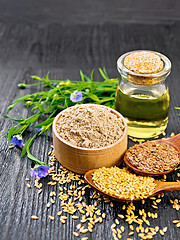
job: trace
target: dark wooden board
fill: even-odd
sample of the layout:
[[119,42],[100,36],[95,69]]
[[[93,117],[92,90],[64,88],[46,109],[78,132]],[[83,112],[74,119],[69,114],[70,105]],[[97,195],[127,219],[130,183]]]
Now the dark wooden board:
[[[172,62],[172,72],[168,79],[168,83],[170,90],[171,99],[169,123],[167,130],[168,137],[171,132],[179,133],[180,129],[180,119],[177,111],[174,107],[180,105],[180,87],[179,83],[180,69],[180,21],[153,24],[127,23],[85,24],[69,24],[68,26],[58,23],[53,23],[42,26],[41,24],[24,22],[17,23],[2,21],[0,24],[0,89],[1,93],[0,98],[0,115],[7,114],[7,108],[14,99],[39,89],[38,87],[23,90],[16,87],[19,82],[30,82],[30,75],[36,74],[43,77],[50,70],[50,78],[55,79],[79,79],[79,70],[81,69],[88,75],[94,67],[95,71],[95,76],[99,81],[98,67],[105,67],[110,77],[119,77],[116,67],[116,60],[122,54],[128,51],[136,49],[149,49],[158,51],[168,56]],[[33,180],[31,180],[32,189],[26,187],[25,177],[29,177],[31,162],[26,157],[20,160],[20,151],[17,149],[9,150],[6,137],[0,143],[0,159],[1,163],[0,174],[1,178],[0,191],[0,230],[1,234],[0,239],[6,240],[61,239],[65,240],[76,239],[72,234],[75,229],[76,225],[69,217],[65,225],[61,224],[58,218],[51,222],[48,215],[55,215],[59,209],[58,202],[49,211],[46,207],[48,200],[49,193],[51,188],[45,184],[46,180],[43,180],[43,192],[39,195],[37,190],[33,186]],[[172,208],[170,203],[170,199],[179,199],[179,193],[175,192],[166,194],[158,208],[158,219],[154,220],[151,226],[160,226],[160,228],[167,226],[168,230],[164,237],[158,235],[153,238],[158,240],[163,239],[169,240],[180,239],[179,230],[172,222],[173,219],[180,219],[180,213]],[[111,230],[111,226],[117,216],[121,211],[122,203],[114,203],[113,209],[102,201],[97,204],[105,212],[107,217],[102,224],[97,225],[91,234],[87,234],[88,239],[94,240],[113,239]],[[48,162],[48,153],[53,140],[51,135],[47,141],[44,135],[36,141],[32,148],[32,153],[40,159]],[[28,116],[28,110],[19,106],[8,114],[12,117]],[[3,130],[12,125],[11,121],[0,116],[0,129]],[[149,211],[154,212],[150,205],[149,199],[144,206],[147,212]],[[126,228],[122,239],[127,239],[129,230],[125,223]],[[167,177],[168,181],[176,179],[174,172]],[[35,214],[39,216],[38,221],[32,221],[30,216]],[[88,193],[83,200],[87,203],[91,203],[90,202]],[[136,208],[142,208],[142,203],[136,203]],[[139,239],[135,233],[131,238],[135,240]],[[23,139],[26,141],[31,134]],[[128,145],[132,145],[131,141]]]

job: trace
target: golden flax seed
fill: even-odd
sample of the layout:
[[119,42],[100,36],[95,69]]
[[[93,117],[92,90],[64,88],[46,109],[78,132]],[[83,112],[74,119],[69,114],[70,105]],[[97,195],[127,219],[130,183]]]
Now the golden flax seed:
[[120,214],[118,214],[118,216],[119,218],[124,219],[124,215]]
[[78,236],[80,235],[76,232],[73,232],[73,235],[77,237]]
[[33,215],[32,214],[31,219],[36,220],[39,218],[35,215]]
[[49,216],[50,219],[53,220],[54,220],[54,217],[53,216]]
[[119,220],[117,219],[115,219],[115,223],[118,225],[119,224]]
[[81,228],[81,224],[79,224],[75,227],[79,230]]
[[126,168],[121,169],[117,167],[106,168],[104,167],[98,169],[94,171],[93,176],[93,180],[96,186],[102,191],[113,196],[120,198],[133,200],[145,198],[149,196],[153,191],[154,190],[156,185],[153,178],[149,177],[139,176],[135,174],[130,173],[130,171]]
[[174,220],[171,222],[175,223],[175,224],[180,222],[180,220]]
[[176,227],[180,227],[180,222],[176,224]]
[[159,232],[161,235],[164,235],[164,231],[160,229]]

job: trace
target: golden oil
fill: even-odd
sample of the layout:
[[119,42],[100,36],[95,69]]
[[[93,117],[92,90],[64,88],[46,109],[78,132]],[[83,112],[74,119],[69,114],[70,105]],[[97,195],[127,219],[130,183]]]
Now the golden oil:
[[152,93],[147,95],[136,91],[134,92],[130,92],[124,91],[118,86],[115,99],[115,109],[121,113],[125,118],[127,122],[128,128],[128,135],[139,138],[150,138],[158,135],[165,130],[168,122],[169,100],[169,92],[168,87],[161,95]]

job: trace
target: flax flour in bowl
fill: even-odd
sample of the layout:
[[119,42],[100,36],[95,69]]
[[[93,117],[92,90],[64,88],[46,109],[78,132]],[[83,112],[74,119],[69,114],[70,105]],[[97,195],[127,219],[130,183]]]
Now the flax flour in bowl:
[[92,169],[106,166],[104,167],[118,166],[123,161],[122,157],[127,148],[127,127],[126,122],[122,115],[110,108],[105,106],[93,104],[83,104],[71,107],[64,110],[59,114],[58,114],[53,123],[53,142],[57,159],[67,168],[78,173],[84,173]]

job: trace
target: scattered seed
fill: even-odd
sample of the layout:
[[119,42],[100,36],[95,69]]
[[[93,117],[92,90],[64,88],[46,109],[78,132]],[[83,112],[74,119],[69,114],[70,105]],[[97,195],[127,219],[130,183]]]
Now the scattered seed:
[[115,219],[115,223],[118,225],[119,224],[119,220],[117,219]]
[[158,207],[154,205],[151,205],[153,208],[158,209]]
[[164,235],[164,231],[160,229],[159,232],[161,235]]
[[42,191],[42,189],[39,189],[38,193],[40,194]]
[[180,222],[180,220],[174,220],[171,222],[175,223],[175,224]]
[[111,229],[112,229],[116,227],[116,224],[115,223],[111,225]]
[[80,235],[76,232],[73,232],[74,236],[76,236],[76,237]]
[[124,226],[121,226],[121,231],[124,232]]
[[180,227],[180,222],[176,224],[176,227]]
[[114,206],[112,202],[111,201],[110,205],[112,208]]
[[48,207],[46,208],[49,208],[51,204],[50,203],[49,201],[46,206]]
[[73,215],[72,218],[74,219],[78,219],[79,217],[75,215]]
[[33,215],[32,214],[31,219],[37,220],[39,218],[35,215]]
[[53,216],[49,216],[50,219],[53,220],[54,220],[54,217]]
[[81,228],[81,224],[79,224],[75,227],[79,230]]
[[30,184],[26,184],[27,187],[30,188],[31,188]]

